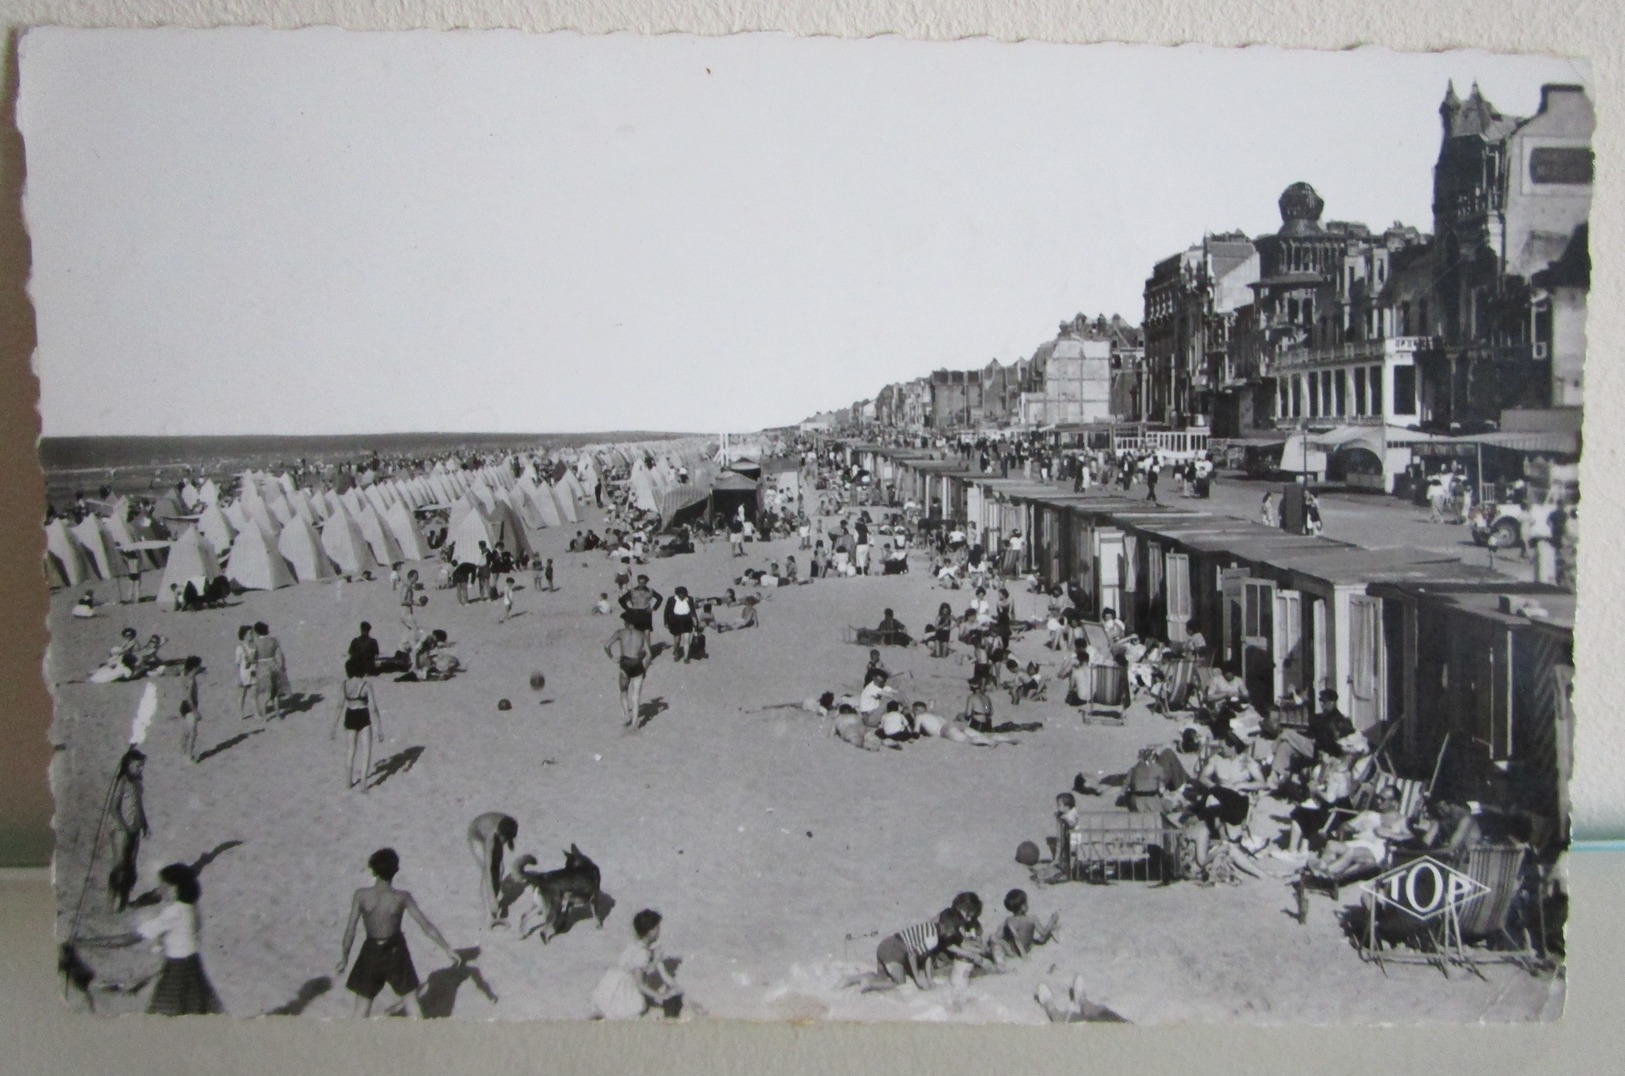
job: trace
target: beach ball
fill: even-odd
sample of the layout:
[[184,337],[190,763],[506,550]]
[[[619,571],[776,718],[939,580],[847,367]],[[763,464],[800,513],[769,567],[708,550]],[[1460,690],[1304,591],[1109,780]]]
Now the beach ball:
[[530,687],[535,691],[540,691],[544,689],[546,684],[546,679],[543,673],[538,671],[531,674],[529,680]]
[[1040,852],[1038,846],[1032,841],[1023,841],[1018,846],[1015,858],[1019,864],[1029,867],[1035,866],[1040,860]]
[[511,710],[511,702],[505,698],[501,698],[497,704],[497,709],[500,711],[506,711]]

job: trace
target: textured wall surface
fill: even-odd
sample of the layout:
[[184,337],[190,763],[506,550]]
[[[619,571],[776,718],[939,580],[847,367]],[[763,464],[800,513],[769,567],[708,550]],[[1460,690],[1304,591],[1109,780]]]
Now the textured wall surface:
[[[445,0],[238,0],[228,3],[186,3],[175,0],[0,0],[7,41],[4,56],[5,118],[0,127],[0,457],[0,585],[6,616],[0,655],[0,864],[43,863],[49,852],[46,726],[50,704],[40,676],[45,592],[40,568],[42,487],[34,460],[33,322],[25,291],[30,253],[20,211],[25,152],[14,125],[16,36],[30,25],[116,26],[337,25],[356,29],[493,27],[719,34],[752,30],[843,36],[895,33],[919,39],[991,38],[1344,48],[1370,43],[1411,50],[1471,47],[1587,56],[1593,65],[1599,193],[1593,209],[1594,296],[1619,294],[1620,145],[1618,119],[1625,105],[1618,1],[1310,0],[1012,2],[1008,0],[709,0],[551,0]],[[76,1036],[67,1020],[22,1018],[2,996],[0,1071],[413,1071],[469,1065],[466,1050],[481,1049],[480,1070],[595,1071],[743,1071],[782,1067],[810,1071],[1166,1070],[1275,1069],[1295,1056],[1314,1069],[1375,1068],[1372,1039],[1360,1033],[1281,1032],[1215,1040],[1215,1032],[1089,1032],[1089,1045],[1062,1031],[940,1029],[640,1028],[433,1029],[328,1028],[291,1022],[186,1030],[187,1044],[148,1022]],[[1625,338],[1619,304],[1598,300],[1590,313],[1578,665],[1575,821],[1581,838],[1625,837],[1625,730],[1614,706],[1625,680],[1608,640],[1625,637],[1619,594],[1625,554],[1609,536],[1625,533],[1625,468],[1621,468],[1622,369],[1613,360]],[[1495,1072],[1555,1065],[1559,1071],[1596,1067],[1573,1051],[1601,1036],[1621,1040],[1618,1022],[1576,1000],[1565,1028],[1395,1034],[1390,1040],[1399,1072],[1445,1062]],[[50,919],[37,882],[0,890],[0,928],[7,936],[48,932]],[[1572,976],[1575,996],[1609,989],[1620,965],[1617,940],[1611,961],[1582,952]],[[1576,882],[1583,903],[1586,885],[1625,880],[1618,867],[1587,866]],[[37,976],[4,980],[4,991],[51,989]],[[6,948],[44,962],[39,944]]]

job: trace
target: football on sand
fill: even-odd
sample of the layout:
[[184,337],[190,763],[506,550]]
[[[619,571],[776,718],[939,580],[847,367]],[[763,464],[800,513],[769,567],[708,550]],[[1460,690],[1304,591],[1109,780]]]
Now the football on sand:
[[546,684],[546,678],[541,672],[533,672],[530,677],[529,682],[532,689],[536,691],[542,691]]

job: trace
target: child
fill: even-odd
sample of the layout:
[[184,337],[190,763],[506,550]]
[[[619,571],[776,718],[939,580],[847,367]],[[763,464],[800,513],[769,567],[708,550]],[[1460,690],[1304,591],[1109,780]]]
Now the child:
[[1057,865],[1069,875],[1071,864],[1071,837],[1077,826],[1078,820],[1077,800],[1071,792],[1063,792],[1056,797],[1056,810],[1055,815],[1058,825],[1058,846],[1056,852]]
[[932,980],[932,963],[936,956],[952,947],[957,947],[962,939],[963,921],[959,913],[950,908],[945,910],[935,919],[913,925],[888,936],[876,948],[876,972],[854,974],[842,982],[842,988],[860,986],[863,993],[891,990],[911,980],[922,991],[931,989]]
[[592,992],[592,1001],[600,1017],[608,1019],[634,1019],[657,1009],[665,1016],[674,1018],[680,1015],[684,994],[672,978],[676,960],[666,960],[658,946],[662,918],[657,911],[645,909],[632,918],[636,941],[623,951],[615,966],[607,971]]
[[554,568],[552,559],[548,558],[545,565],[544,574],[548,591],[552,592],[556,590],[554,579]]
[[1034,946],[1044,944],[1053,938],[1058,927],[1059,915],[1055,912],[1046,923],[1041,924],[1028,913],[1028,896],[1022,889],[1012,889],[1004,900],[1004,906],[1010,914],[1003,923],[997,939],[998,951],[1005,955],[1013,957],[1026,957]]
[[[531,560],[532,576],[532,585],[535,590],[541,590],[544,584],[545,574],[542,561],[539,557],[535,557]],[[549,569],[552,561],[548,561]]]
[[198,763],[199,759],[196,748],[198,731],[198,714],[190,702],[185,700],[180,703],[179,710],[180,716],[185,723],[185,729],[183,735],[183,749],[193,764]]
[[613,608],[608,595],[606,592],[601,592],[597,601],[594,605],[592,611],[593,615],[607,615],[611,613]]
[[513,609],[514,595],[516,588],[516,583],[513,576],[506,576],[503,583],[502,600],[504,608],[503,621],[507,621],[512,615]]

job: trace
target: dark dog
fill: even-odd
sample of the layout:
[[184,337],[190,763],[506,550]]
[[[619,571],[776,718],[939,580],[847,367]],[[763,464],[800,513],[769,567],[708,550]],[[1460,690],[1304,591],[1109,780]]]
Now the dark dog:
[[[603,925],[600,894],[601,873],[595,864],[573,844],[565,853],[565,866],[559,870],[540,872],[524,872],[524,878],[533,895],[534,905],[520,916],[521,938],[528,936],[533,930],[539,931],[544,944],[566,926],[568,914],[576,907],[585,906],[590,908],[600,930]],[[535,928],[527,928],[526,924],[533,914],[541,919]]]

